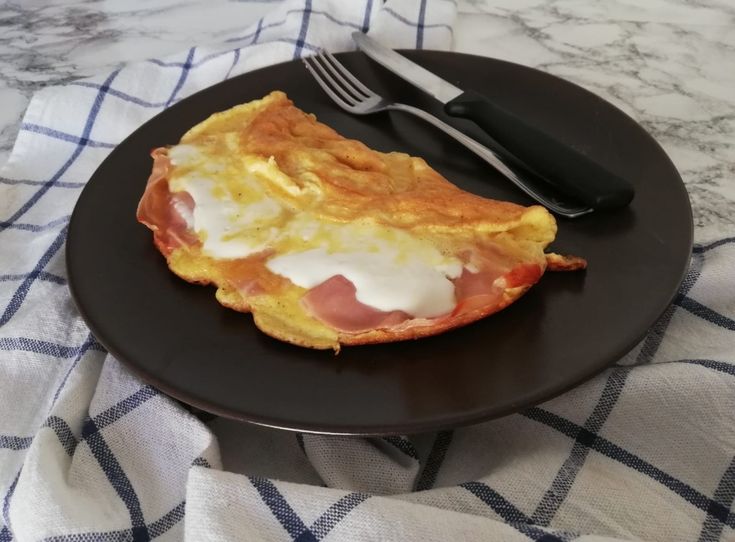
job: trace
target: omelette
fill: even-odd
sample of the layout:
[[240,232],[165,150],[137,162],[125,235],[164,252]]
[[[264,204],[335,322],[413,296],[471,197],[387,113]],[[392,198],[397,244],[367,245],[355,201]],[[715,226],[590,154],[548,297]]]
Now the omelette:
[[176,275],[192,283],[216,285],[216,300],[235,311],[251,312],[256,326],[270,336],[299,346],[339,351],[340,346],[397,341],[434,335],[475,321],[507,307],[538,281],[546,270],[575,270],[587,266],[581,258],[544,253],[558,231],[554,217],[544,208],[491,200],[462,191],[430,167],[423,159],[396,152],[381,153],[358,141],[346,138],[296,107],[283,92],[275,91],[265,97],[213,115],[189,130],[177,145],[153,149],[153,168],[137,211],[138,220],[152,230],[154,243]]

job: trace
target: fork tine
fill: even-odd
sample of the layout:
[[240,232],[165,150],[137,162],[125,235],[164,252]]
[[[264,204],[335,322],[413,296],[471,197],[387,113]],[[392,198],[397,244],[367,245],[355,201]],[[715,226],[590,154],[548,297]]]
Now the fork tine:
[[324,54],[332,63],[353,85],[353,86],[367,97],[373,97],[377,95],[375,93],[367,87],[348,70],[333,54],[324,50]]
[[350,93],[345,90],[334,78],[327,69],[323,66],[323,62],[320,62],[320,56],[318,54],[309,58],[309,63],[312,69],[312,73],[317,76],[322,80],[322,83],[328,86],[332,92],[338,95],[342,101],[352,106],[356,105],[359,101]]
[[329,96],[335,103],[344,109],[349,110],[354,106],[354,99],[352,99],[353,103],[351,103],[335,92],[320,74],[320,72],[327,77],[331,81],[333,85],[337,86],[331,78],[328,73],[325,73],[322,67],[312,59],[309,63],[310,57],[303,57],[303,62],[309,72],[319,85]]
[[359,93],[356,92],[342,76],[335,72],[335,70],[329,63],[321,51],[311,57],[312,63],[317,66],[322,74],[333,85],[333,90],[343,96],[344,99],[354,104],[358,104],[366,98]]
[[320,59],[332,73],[342,83],[344,87],[360,100],[364,100],[366,98],[370,98],[373,94],[349,72],[349,70],[342,64],[333,55],[326,51],[323,51],[322,54],[318,55]]

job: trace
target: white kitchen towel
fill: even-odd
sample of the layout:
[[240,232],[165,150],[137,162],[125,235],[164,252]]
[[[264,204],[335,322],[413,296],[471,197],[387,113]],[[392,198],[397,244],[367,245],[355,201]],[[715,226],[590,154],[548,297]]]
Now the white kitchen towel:
[[356,438],[301,435],[192,414],[187,409],[131,375],[92,337],[69,298],[64,267],[64,242],[70,213],[83,185],[114,145],[151,116],[195,91],[247,70],[305,55],[320,47],[335,51],[352,48],[350,32],[364,29],[393,47],[450,48],[456,8],[452,0],[392,1],[285,1],[250,28],[214,47],[195,47],[176,56],[127,66],[111,73],[40,91],[28,108],[12,156],[0,174],[0,536],[0,541],[201,540],[416,540],[732,540],[735,536],[735,293],[735,232],[723,228],[716,237],[697,239],[690,272],[680,294],[639,347],[598,377],[552,401],[499,420],[441,433],[385,438]]

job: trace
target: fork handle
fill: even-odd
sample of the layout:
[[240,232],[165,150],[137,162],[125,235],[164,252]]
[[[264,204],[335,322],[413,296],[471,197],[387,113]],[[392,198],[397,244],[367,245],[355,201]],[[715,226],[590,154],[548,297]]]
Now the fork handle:
[[630,183],[594,160],[582,151],[578,150],[530,124],[520,117],[505,109],[498,106],[479,93],[469,90],[447,103],[444,109],[448,115],[472,120],[501,145],[527,166],[563,192],[578,199],[596,209],[613,209],[626,206],[633,199],[634,191]]
[[388,109],[402,111],[416,116],[438,128],[481,158],[497,170],[533,199],[542,204],[557,214],[570,218],[574,218],[591,212],[592,208],[586,205],[572,206],[558,202],[556,198],[547,191],[543,191],[523,180],[500,159],[493,151],[462,132],[452,127],[426,111],[412,106],[400,103],[394,103],[387,106]]

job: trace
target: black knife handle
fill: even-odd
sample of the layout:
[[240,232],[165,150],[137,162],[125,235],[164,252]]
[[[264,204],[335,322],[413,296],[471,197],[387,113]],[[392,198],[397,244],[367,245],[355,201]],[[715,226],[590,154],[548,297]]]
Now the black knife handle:
[[633,199],[634,189],[630,183],[577,150],[560,141],[551,135],[534,127],[516,115],[495,104],[477,92],[469,90],[445,104],[445,112],[449,115],[472,120],[507,150],[561,191],[580,200],[596,210],[612,209],[624,207]]

